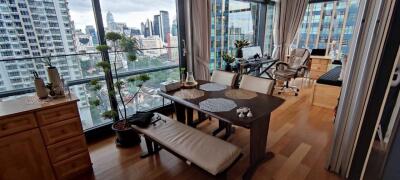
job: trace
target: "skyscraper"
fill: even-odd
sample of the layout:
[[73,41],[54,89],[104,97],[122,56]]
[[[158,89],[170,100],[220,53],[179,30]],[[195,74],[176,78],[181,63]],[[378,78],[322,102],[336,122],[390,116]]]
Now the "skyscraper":
[[161,27],[160,24],[160,15],[154,15],[153,26],[154,31],[153,33],[154,35],[158,35],[160,36]]
[[294,47],[300,47],[312,49],[327,49],[326,54],[328,56],[332,46],[336,43],[338,54],[348,54],[349,50],[349,46],[352,38],[352,33],[354,28],[358,10],[358,0],[350,0],[346,1],[340,1],[316,3],[311,3],[308,7],[297,36],[293,44]]
[[145,33],[145,23],[143,22],[141,22],[141,29],[140,30],[142,35],[146,34]]
[[110,11],[108,11],[106,17],[107,27],[110,31],[114,31],[117,27],[116,28],[117,24],[115,22],[113,15]]
[[85,30],[86,34],[90,35],[91,37],[92,44],[95,46],[99,44],[98,41],[98,39],[97,34],[95,28],[91,25],[87,25],[89,26],[86,26]]
[[142,22],[141,25],[141,29],[144,36],[145,37],[153,36],[153,24],[151,20],[147,19],[145,23]]
[[[70,17],[67,0],[36,0],[34,1],[4,1],[0,1],[0,59],[4,60],[9,59],[22,58],[22,60],[16,60],[0,62],[0,90],[2,91],[33,87],[31,72],[35,71],[47,81],[45,67],[39,58],[31,58],[36,57],[52,55],[70,54],[76,52],[73,36],[74,27]],[[65,80],[69,80],[82,78],[82,73],[79,62],[72,57],[52,57],[52,64],[58,68],[60,74]],[[79,86],[74,86],[73,91],[83,100],[86,98],[79,96]]]
[[160,32],[162,40],[166,43],[168,42],[168,39],[170,35],[170,28],[169,15],[168,11],[160,11],[160,23],[161,29],[160,27],[161,31]]
[[171,32],[172,36],[177,36],[178,33],[176,32],[178,31],[177,22],[175,18],[172,23]]

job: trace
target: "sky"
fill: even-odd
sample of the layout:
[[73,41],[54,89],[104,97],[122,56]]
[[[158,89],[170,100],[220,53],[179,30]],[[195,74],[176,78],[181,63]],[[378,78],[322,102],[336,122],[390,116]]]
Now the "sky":
[[[172,22],[176,17],[176,7],[175,0],[100,0],[104,25],[106,26],[106,20],[105,20],[107,12],[109,11],[113,14],[115,22],[119,22],[126,23],[130,27],[135,27],[140,29],[140,23],[145,22],[147,18],[153,21],[153,16],[159,13],[160,10],[165,10],[169,12],[170,24],[172,24]],[[76,29],[80,29],[84,30],[87,25],[95,25],[94,15],[91,3],[91,0],[69,0],[69,6],[71,18],[74,22]]]

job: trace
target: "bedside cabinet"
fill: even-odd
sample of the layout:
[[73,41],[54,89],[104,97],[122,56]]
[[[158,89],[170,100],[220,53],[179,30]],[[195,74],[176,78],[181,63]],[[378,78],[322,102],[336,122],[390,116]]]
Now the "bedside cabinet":
[[328,67],[331,62],[331,57],[327,56],[310,56],[311,65],[310,70],[310,78],[314,80],[317,80],[320,76],[324,74],[328,71]]

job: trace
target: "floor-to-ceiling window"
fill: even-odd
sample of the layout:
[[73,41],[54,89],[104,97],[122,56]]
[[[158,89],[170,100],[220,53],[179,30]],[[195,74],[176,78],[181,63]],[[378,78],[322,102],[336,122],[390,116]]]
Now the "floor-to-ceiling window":
[[259,4],[255,3],[237,1],[233,0],[211,0],[211,46],[210,69],[218,69],[223,66],[222,55],[224,53],[229,53],[233,56],[235,51],[234,44],[235,40],[248,40],[252,45],[255,43],[256,33],[258,26],[258,12]]
[[[103,70],[95,65],[102,60],[102,55],[96,51],[96,47],[100,42],[93,8],[91,0],[0,0],[0,101],[10,100],[19,96],[34,95],[32,71],[36,71],[47,83],[46,72],[46,67],[42,61],[45,58],[50,57],[71,90],[80,100],[78,105],[84,130],[97,127],[111,122],[111,120],[102,118],[101,113],[110,108],[109,96],[105,81]],[[178,49],[178,25],[176,19],[176,0],[121,0],[116,3],[114,1],[100,0],[101,12],[103,16],[103,24],[106,32],[116,32],[138,40],[140,52],[136,55],[139,59],[135,62],[129,62],[124,51],[116,54],[109,52],[110,58],[118,57],[118,72],[123,73],[124,79],[132,75],[147,73],[151,78],[137,98],[129,103],[129,112],[134,113],[138,110],[147,110],[158,107],[165,102],[156,93],[159,83],[166,80],[179,79],[178,64],[179,60]],[[91,79],[99,79],[101,88],[94,91],[89,84]],[[127,87],[123,93],[128,94],[135,91],[137,86]],[[91,103],[94,98],[102,99],[100,105],[95,106]]]
[[307,9],[304,17],[292,46],[292,48],[298,47],[312,49],[326,49],[326,56],[332,51],[335,50],[339,57],[348,54],[350,42],[352,38],[352,33],[355,25],[358,8],[358,0],[340,0],[338,1],[331,1],[314,3],[310,3]]
[[271,56],[272,54],[274,41],[273,43],[274,20],[275,16],[275,3],[268,3],[266,6],[266,14],[265,31],[264,46],[263,55]]

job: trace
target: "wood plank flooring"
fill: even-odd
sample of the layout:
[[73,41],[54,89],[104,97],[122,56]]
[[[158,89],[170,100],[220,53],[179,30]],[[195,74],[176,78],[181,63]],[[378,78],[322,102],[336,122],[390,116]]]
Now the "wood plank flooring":
[[[294,180],[313,179],[320,180],[324,179],[333,180],[340,179],[339,177],[325,170],[324,168],[329,151],[329,147],[333,128],[333,110],[311,106],[312,84],[303,83],[299,96],[284,94],[279,96],[285,98],[286,102],[272,114],[271,118],[270,129],[267,146],[276,155],[273,159],[260,165],[252,179],[261,180],[267,180],[271,179],[282,180],[287,179]],[[137,147],[125,149],[115,147],[114,141],[114,137],[111,137],[89,145],[90,154],[92,159],[95,179],[100,180],[129,179],[158,179],[162,180],[179,179],[188,179],[192,180],[201,179],[214,179],[213,177],[197,168],[188,165],[184,162],[171,154],[163,150],[157,155],[143,159],[140,158],[141,148]],[[236,127],[236,132],[227,140],[230,142],[242,148],[244,155],[241,159],[228,173],[228,179],[241,179],[249,160],[249,131],[243,128]],[[217,127],[217,120],[203,122],[199,127],[200,130],[210,133]],[[301,81],[294,82],[300,86]]]

